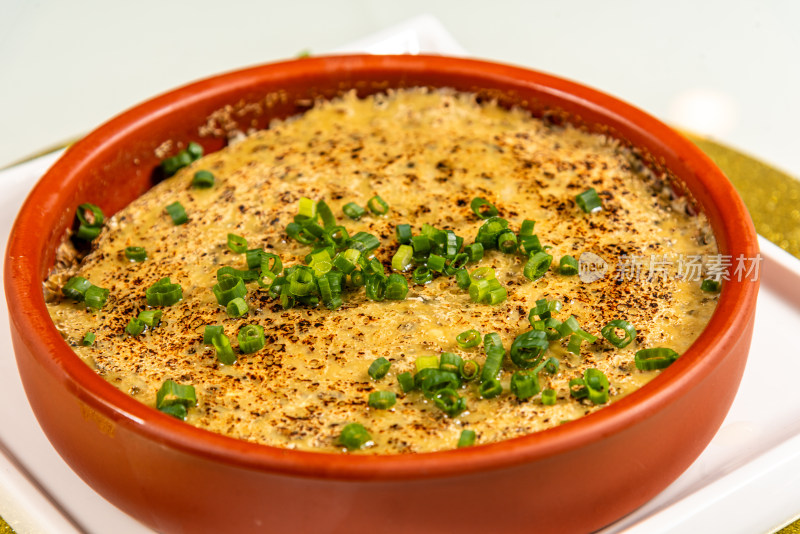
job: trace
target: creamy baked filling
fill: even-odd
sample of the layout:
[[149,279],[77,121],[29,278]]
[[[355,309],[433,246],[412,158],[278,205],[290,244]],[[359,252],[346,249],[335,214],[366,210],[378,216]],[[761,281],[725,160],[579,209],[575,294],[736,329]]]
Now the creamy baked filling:
[[[474,430],[478,445],[521,436],[584,416],[604,406],[571,396],[569,382],[593,367],[609,379],[610,403],[645,385],[660,372],[637,370],[633,355],[642,348],[669,347],[682,354],[699,335],[715,308],[718,295],[700,290],[700,282],[680,270],[681,260],[717,255],[716,244],[704,215],[692,215],[685,199],[674,197],[669,182],[650,171],[632,151],[607,137],[531,117],[529,113],[448,90],[409,89],[358,99],[353,93],[319,103],[301,116],[277,122],[218,152],[203,157],[157,185],[108,220],[86,256],[72,258],[65,243],[60,264],[44,285],[53,322],[76,353],[102,377],[139,401],[154,407],[157,392],[165,380],[194,385],[198,404],[189,408],[186,423],[239,439],[286,448],[331,452],[344,450],[337,438],[347,423],[362,423],[372,438],[361,451],[386,454],[426,452],[454,448],[463,429]],[[452,276],[441,275],[424,285],[414,284],[408,271],[409,294],[402,300],[370,301],[363,288],[347,289],[339,309],[303,306],[286,309],[259,284],[247,284],[248,314],[232,319],[212,292],[220,266],[246,269],[244,255],[232,252],[225,243],[229,232],[246,238],[248,245],[279,255],[285,267],[303,263],[311,248],[288,237],[285,229],[297,213],[300,199],[325,200],[351,236],[360,231],[375,235],[382,243],[374,254],[389,274],[397,245],[395,226],[410,223],[416,236],[425,222],[473,241],[483,223],[469,207],[476,196],[489,200],[516,233],[525,219],[536,221],[535,232],[554,261],[544,276],[533,282],[523,275],[525,256],[492,250],[466,268],[492,267],[508,298],[494,305],[473,302]],[[493,399],[480,398],[477,381],[465,382],[457,392],[466,400],[466,411],[449,417],[418,390],[403,394],[396,377],[415,370],[416,359],[448,352],[484,364],[483,347],[460,349],[455,336],[469,329],[498,334],[506,350],[519,335],[532,329],[527,315],[539,299],[560,300],[564,308],[552,315],[562,321],[573,315],[583,329],[599,338],[593,343],[582,342],[578,355],[567,351],[568,338],[551,342],[545,357],[558,359],[558,371],[538,373],[541,389],[555,390],[556,404],[544,405],[540,393],[522,401],[509,391],[510,378],[520,369],[505,356],[499,378],[504,393]],[[203,343],[204,326],[221,324],[234,345],[239,328],[253,324],[264,327],[266,347],[226,365],[218,360],[214,347]],[[130,320],[147,308],[144,291],[165,276],[182,286],[183,299],[163,308],[161,324],[134,337],[124,331]],[[61,287],[75,275],[110,291],[106,304],[98,312],[63,296]],[[604,276],[565,276],[556,267],[563,255],[607,261]],[[634,342],[619,350],[600,335],[602,327],[615,318],[630,322],[638,331]],[[364,207],[375,194],[387,201],[389,213],[352,220],[341,213],[349,201]],[[603,208],[587,214],[576,205],[575,196],[591,187],[598,192]],[[368,396],[374,391],[395,391],[397,403],[387,411],[368,407]],[[369,365],[382,356],[392,363],[387,376],[374,381],[368,374]],[[186,209],[188,223],[176,225],[164,208],[177,201]],[[214,187],[203,189],[190,185],[199,169],[214,173]],[[122,252],[132,245],[146,249],[147,261],[131,263]],[[81,343],[88,331],[97,337],[90,347]]]

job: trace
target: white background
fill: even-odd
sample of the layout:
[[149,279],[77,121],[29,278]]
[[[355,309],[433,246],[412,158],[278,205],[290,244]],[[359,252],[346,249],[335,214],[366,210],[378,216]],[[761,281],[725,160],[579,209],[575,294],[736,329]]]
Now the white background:
[[434,14],[457,40],[475,56],[524,65],[576,80],[616,95],[677,126],[708,134],[800,177],[800,129],[800,31],[800,2],[785,0],[753,2],[709,0],[633,1],[434,1],[410,0],[387,2],[364,0],[318,2],[226,1],[0,0],[0,122],[0,167],[84,133],[132,105],[188,81],[235,68],[290,57],[305,49],[321,53],[422,13]]

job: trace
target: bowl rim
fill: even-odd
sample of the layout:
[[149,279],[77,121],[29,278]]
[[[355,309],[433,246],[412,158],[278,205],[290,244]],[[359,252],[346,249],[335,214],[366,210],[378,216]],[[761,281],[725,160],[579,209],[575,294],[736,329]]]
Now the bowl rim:
[[757,237],[745,206],[726,177],[695,145],[658,120],[632,106],[606,94],[577,83],[529,69],[488,61],[440,56],[394,56],[344,55],[322,56],[272,63],[225,73],[185,85],[140,104],[105,123],[70,148],[39,181],[22,206],[12,229],[5,259],[5,290],[12,327],[47,371],[60,376],[84,404],[110,420],[163,445],[215,461],[246,468],[296,476],[348,480],[418,479],[467,474],[530,462],[568,452],[627,429],[663,408],[680,395],[681,387],[691,387],[707,375],[746,328],[750,314],[743,312],[754,309],[758,283],[746,280],[725,282],[714,316],[696,341],[675,363],[642,388],[592,414],[560,426],[508,440],[460,449],[418,454],[372,455],[301,451],[251,443],[188,425],[145,405],[117,389],[90,369],[63,340],[48,315],[41,289],[42,248],[23,236],[47,235],[44,223],[59,205],[53,194],[59,183],[71,183],[88,170],[98,155],[136,132],[143,124],[235,87],[245,87],[264,77],[336,76],[336,72],[400,71],[423,75],[432,70],[443,76],[471,76],[489,83],[531,88],[553,99],[609,119],[610,123],[624,128],[633,143],[655,145],[693,172],[706,189],[707,208],[718,207],[719,214],[709,213],[722,255],[753,257],[758,253]]

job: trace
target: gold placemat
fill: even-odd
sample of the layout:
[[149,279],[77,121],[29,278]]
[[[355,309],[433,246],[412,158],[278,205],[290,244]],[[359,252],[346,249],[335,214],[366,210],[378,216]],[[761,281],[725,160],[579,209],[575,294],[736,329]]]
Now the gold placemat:
[[757,232],[800,259],[800,181],[781,171],[742,153],[711,140],[684,132],[684,134],[708,155],[726,174],[742,197],[753,219]]
[[0,516],[0,534],[15,534],[15,532]]

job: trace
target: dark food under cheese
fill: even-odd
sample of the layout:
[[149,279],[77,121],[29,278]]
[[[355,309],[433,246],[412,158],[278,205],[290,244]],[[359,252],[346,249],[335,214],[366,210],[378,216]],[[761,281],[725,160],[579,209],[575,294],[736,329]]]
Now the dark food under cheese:
[[[251,442],[315,451],[342,451],[335,439],[347,422],[361,422],[374,438],[365,453],[413,453],[455,448],[461,429],[474,429],[479,444],[521,436],[571,420],[602,408],[570,397],[568,381],[592,366],[608,375],[612,402],[641,386],[658,374],[635,369],[633,355],[640,348],[666,346],[682,353],[702,331],[716,304],[716,296],[700,291],[698,282],[671,276],[648,280],[646,264],[640,276],[619,280],[613,269],[623,255],[641,257],[716,254],[716,245],[704,216],[688,216],[685,201],[673,199],[666,183],[651,174],[629,150],[606,137],[532,118],[525,112],[477,102],[474,95],[414,88],[359,100],[352,94],[316,106],[301,116],[276,123],[225,149],[202,158],[160,184],[109,219],[87,256],[59,267],[44,285],[52,318],[68,343],[98,374],[128,394],[153,407],[157,390],[166,378],[196,386],[198,405],[189,409],[187,423]],[[552,269],[534,283],[522,276],[523,257],[491,251],[475,266],[493,266],[509,297],[497,306],[473,303],[452,277],[441,276],[425,286],[411,284],[406,301],[367,301],[363,289],[346,293],[339,310],[299,308],[285,310],[255,284],[248,284],[249,315],[230,319],[211,291],[218,267],[246,268],[244,256],[227,250],[226,234],[235,233],[281,257],[285,266],[301,263],[310,248],[289,239],[284,230],[297,211],[299,198],[325,199],[351,234],[369,231],[382,241],[376,254],[389,273],[397,224],[410,223],[416,235],[424,222],[455,232],[471,244],[482,222],[469,209],[470,200],[480,196],[494,203],[516,232],[524,219],[536,220],[535,232],[557,263],[561,256],[593,252],[610,263],[606,277],[588,284]],[[566,352],[566,340],[552,343],[550,353],[561,361],[557,375],[540,374],[542,388],[555,388],[559,398],[554,406],[543,406],[539,395],[522,402],[509,392],[509,380],[516,367],[506,358],[501,379],[505,391],[498,399],[480,400],[474,381],[459,392],[467,398],[467,411],[451,419],[418,392],[401,395],[396,375],[414,369],[415,358],[449,351],[483,363],[483,347],[461,350],[454,337],[467,329],[499,333],[507,350],[516,336],[530,329],[527,313],[541,297],[564,302],[559,320],[574,314],[583,328],[596,335],[610,319],[626,319],[639,330],[635,342],[620,351],[603,339],[582,346],[580,357]],[[264,326],[267,347],[225,366],[202,341],[203,327],[220,323],[234,344],[239,328],[249,323]],[[145,289],[166,275],[183,287],[183,301],[163,309],[162,324],[134,339],[123,332],[128,321],[146,308]],[[97,313],[60,296],[60,286],[75,274],[111,291],[105,307]],[[368,215],[355,222],[342,215],[342,205],[352,201],[362,206],[377,193],[391,206],[386,216]],[[594,186],[603,202],[603,210],[587,215],[575,205],[574,196]],[[370,391],[396,391],[399,402],[390,410],[373,410],[366,405]],[[366,373],[371,362],[382,355],[393,364],[387,376],[375,382]],[[214,173],[217,183],[210,189],[191,188],[192,174],[202,168]],[[163,208],[178,200],[185,208],[190,221],[176,227]],[[143,246],[149,257],[144,263],[127,262],[122,251],[128,246]],[[92,347],[80,345],[89,330],[98,336]]]

